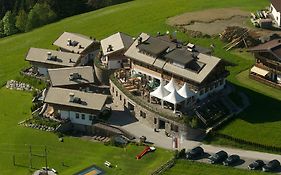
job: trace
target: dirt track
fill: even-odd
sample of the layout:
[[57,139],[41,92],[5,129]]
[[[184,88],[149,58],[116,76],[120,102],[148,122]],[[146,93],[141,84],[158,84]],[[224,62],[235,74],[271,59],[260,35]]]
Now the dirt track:
[[177,25],[175,26],[189,25],[195,22],[211,23],[212,22],[218,20],[226,20],[236,16],[247,17],[251,14],[250,13],[246,11],[243,11],[237,8],[223,8],[221,9],[210,9],[201,11],[191,12],[186,13],[173,17],[169,18],[167,22],[168,22],[169,25]]
[[238,26],[245,27],[247,21],[250,14],[249,12],[243,11],[237,8],[224,8],[222,9],[212,9],[194,12],[191,12],[185,13],[181,15],[169,18],[167,21],[168,24],[171,25],[179,27],[179,26],[183,27],[188,30],[199,31],[205,34],[212,35],[218,34],[219,33],[229,26]]

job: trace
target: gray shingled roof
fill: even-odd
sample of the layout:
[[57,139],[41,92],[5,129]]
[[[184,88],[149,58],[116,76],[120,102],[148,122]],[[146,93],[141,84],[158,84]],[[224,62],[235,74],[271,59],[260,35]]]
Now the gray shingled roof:
[[[80,57],[82,57],[78,54],[69,53],[52,50],[46,49],[34,48],[30,48],[26,56],[26,60],[29,61],[47,64],[54,65],[56,65],[66,67],[72,67],[76,65],[80,61]],[[56,57],[56,60],[48,60],[48,52],[50,52],[53,57]]]
[[194,59],[191,52],[183,50],[184,49],[175,49],[168,53],[164,56],[165,58],[173,61],[177,63],[179,63],[183,65],[185,65],[192,61]]
[[[90,66],[86,66],[82,67],[65,68],[55,69],[48,69],[49,77],[53,87],[62,86],[82,84],[90,84],[94,83],[94,77],[93,68]],[[70,79],[70,76],[75,73],[80,75],[81,77],[82,78],[74,79]]]
[[164,52],[169,48],[171,50],[175,48],[176,46],[176,44],[159,39],[153,37],[149,37],[147,40],[143,40],[143,42],[137,46],[142,51],[146,52],[155,56],[160,56],[158,55]]
[[[216,57],[200,53],[197,56],[197,61],[202,64],[204,64],[203,68],[198,72],[196,72],[192,70],[182,68],[174,65],[168,62],[164,63],[159,60],[165,61],[160,58],[155,58],[149,55],[145,54],[143,54],[140,50],[138,46],[138,39],[136,39],[129,49],[125,52],[125,56],[126,56],[134,60],[150,65],[152,65],[160,69],[162,69],[162,68],[166,71],[179,76],[190,80],[199,83],[203,82],[211,72],[219,63],[222,60]],[[143,37],[143,40],[146,40],[151,37],[147,34],[143,33],[138,37]],[[164,65],[163,67],[161,66]]]
[[[52,44],[69,51],[72,52],[81,54],[82,53],[90,46],[95,42],[94,40],[89,37],[88,37],[84,35],[79,34],[75,33],[65,32]],[[73,44],[74,45],[68,45],[68,40],[70,39]]]
[[[133,38],[130,36],[126,34],[119,32],[117,33],[112,35],[102,40],[101,41],[101,47],[104,55],[108,55],[124,49],[128,49],[133,42]],[[113,46],[112,47],[112,51],[109,51],[107,50],[109,45]]]
[[[70,107],[85,109],[90,110],[95,110],[99,111],[102,110],[106,102],[107,96],[105,95],[93,93],[88,93],[76,90],[65,89],[61,88],[55,88],[51,87],[48,91],[44,100],[45,103],[59,105]],[[81,104],[77,103],[70,102],[70,95],[73,93],[75,97],[80,98],[82,102]]]

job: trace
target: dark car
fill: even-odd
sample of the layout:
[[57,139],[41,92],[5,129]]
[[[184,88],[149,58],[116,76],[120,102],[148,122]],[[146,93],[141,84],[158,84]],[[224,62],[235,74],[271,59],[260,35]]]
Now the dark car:
[[226,152],[221,150],[222,151],[220,151],[213,155],[209,157],[211,164],[221,163],[222,162],[226,159],[227,159],[228,155]]
[[262,167],[262,171],[267,172],[273,171],[280,167],[280,162],[279,161],[275,159],[275,160],[270,161],[270,162]]
[[257,160],[253,162],[254,163],[249,164],[248,168],[251,170],[257,170],[262,169],[262,167],[266,164],[261,160]]
[[224,162],[223,160],[223,165],[228,166],[232,165],[236,163],[240,160],[240,157],[237,155],[233,155],[229,156]]
[[189,159],[193,159],[204,155],[204,151],[203,148],[198,146],[198,147],[193,148],[191,151],[186,154],[186,158]]

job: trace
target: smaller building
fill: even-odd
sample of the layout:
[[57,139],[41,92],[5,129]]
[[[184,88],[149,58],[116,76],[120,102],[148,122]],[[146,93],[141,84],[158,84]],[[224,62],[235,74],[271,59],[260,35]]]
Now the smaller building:
[[64,120],[70,120],[72,124],[76,125],[78,127],[82,128],[81,130],[87,131],[91,130],[91,126],[93,125],[93,121],[98,118],[98,117],[105,108],[107,97],[106,95],[91,93],[82,92],[82,91],[51,87],[48,91],[45,97],[44,101],[47,105],[52,107],[54,112],[54,117]]
[[82,56],[81,63],[83,65],[85,65],[92,60],[95,56],[95,51],[98,51],[100,47],[100,43],[91,37],[86,36],[81,34],[66,32],[65,32],[52,44],[59,47],[61,51],[65,52],[69,52],[79,54]]
[[270,41],[252,48],[248,50],[253,53],[255,57],[256,61],[254,66],[253,67],[250,72],[250,76],[258,80],[266,83],[270,85],[276,86],[281,88],[281,39],[275,39]]
[[78,89],[76,90],[83,89],[89,91],[91,85],[94,84],[94,72],[92,67],[90,66],[86,66],[82,67],[64,68],[56,69],[52,69],[48,70],[50,82],[52,87],[58,87],[72,89]]
[[48,72],[48,69],[52,69],[68,67],[73,67],[79,65],[81,60],[81,56],[78,54],[68,53],[57,51],[46,49],[34,48],[30,48],[26,56],[25,60],[30,62],[29,63],[34,67],[34,73],[37,73],[41,75],[47,76]]
[[128,65],[128,58],[125,56],[124,55],[125,52],[130,46],[133,42],[133,38],[130,36],[126,34],[119,32],[117,33],[112,35],[102,40],[101,41],[101,47],[103,55],[101,59],[101,62],[106,65],[108,69],[116,69],[121,68],[127,65]]
[[273,18],[274,18],[274,19],[276,23],[280,28],[281,25],[281,21],[280,16],[281,18],[280,14],[281,10],[281,1],[279,0],[271,0],[270,10]]

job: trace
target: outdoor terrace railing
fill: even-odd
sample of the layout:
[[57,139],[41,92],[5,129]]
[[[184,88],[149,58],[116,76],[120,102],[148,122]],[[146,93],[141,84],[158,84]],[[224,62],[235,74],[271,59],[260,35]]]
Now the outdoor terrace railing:
[[151,104],[144,100],[140,98],[135,96],[125,89],[124,87],[118,80],[114,75],[114,73],[110,75],[110,79],[118,88],[120,90],[129,98],[136,103],[146,109],[154,113],[158,114],[158,115],[166,118],[180,123],[184,123],[183,117],[185,117],[186,116],[182,116],[181,118],[171,115],[170,116],[167,112],[160,109],[156,107],[155,107]]

